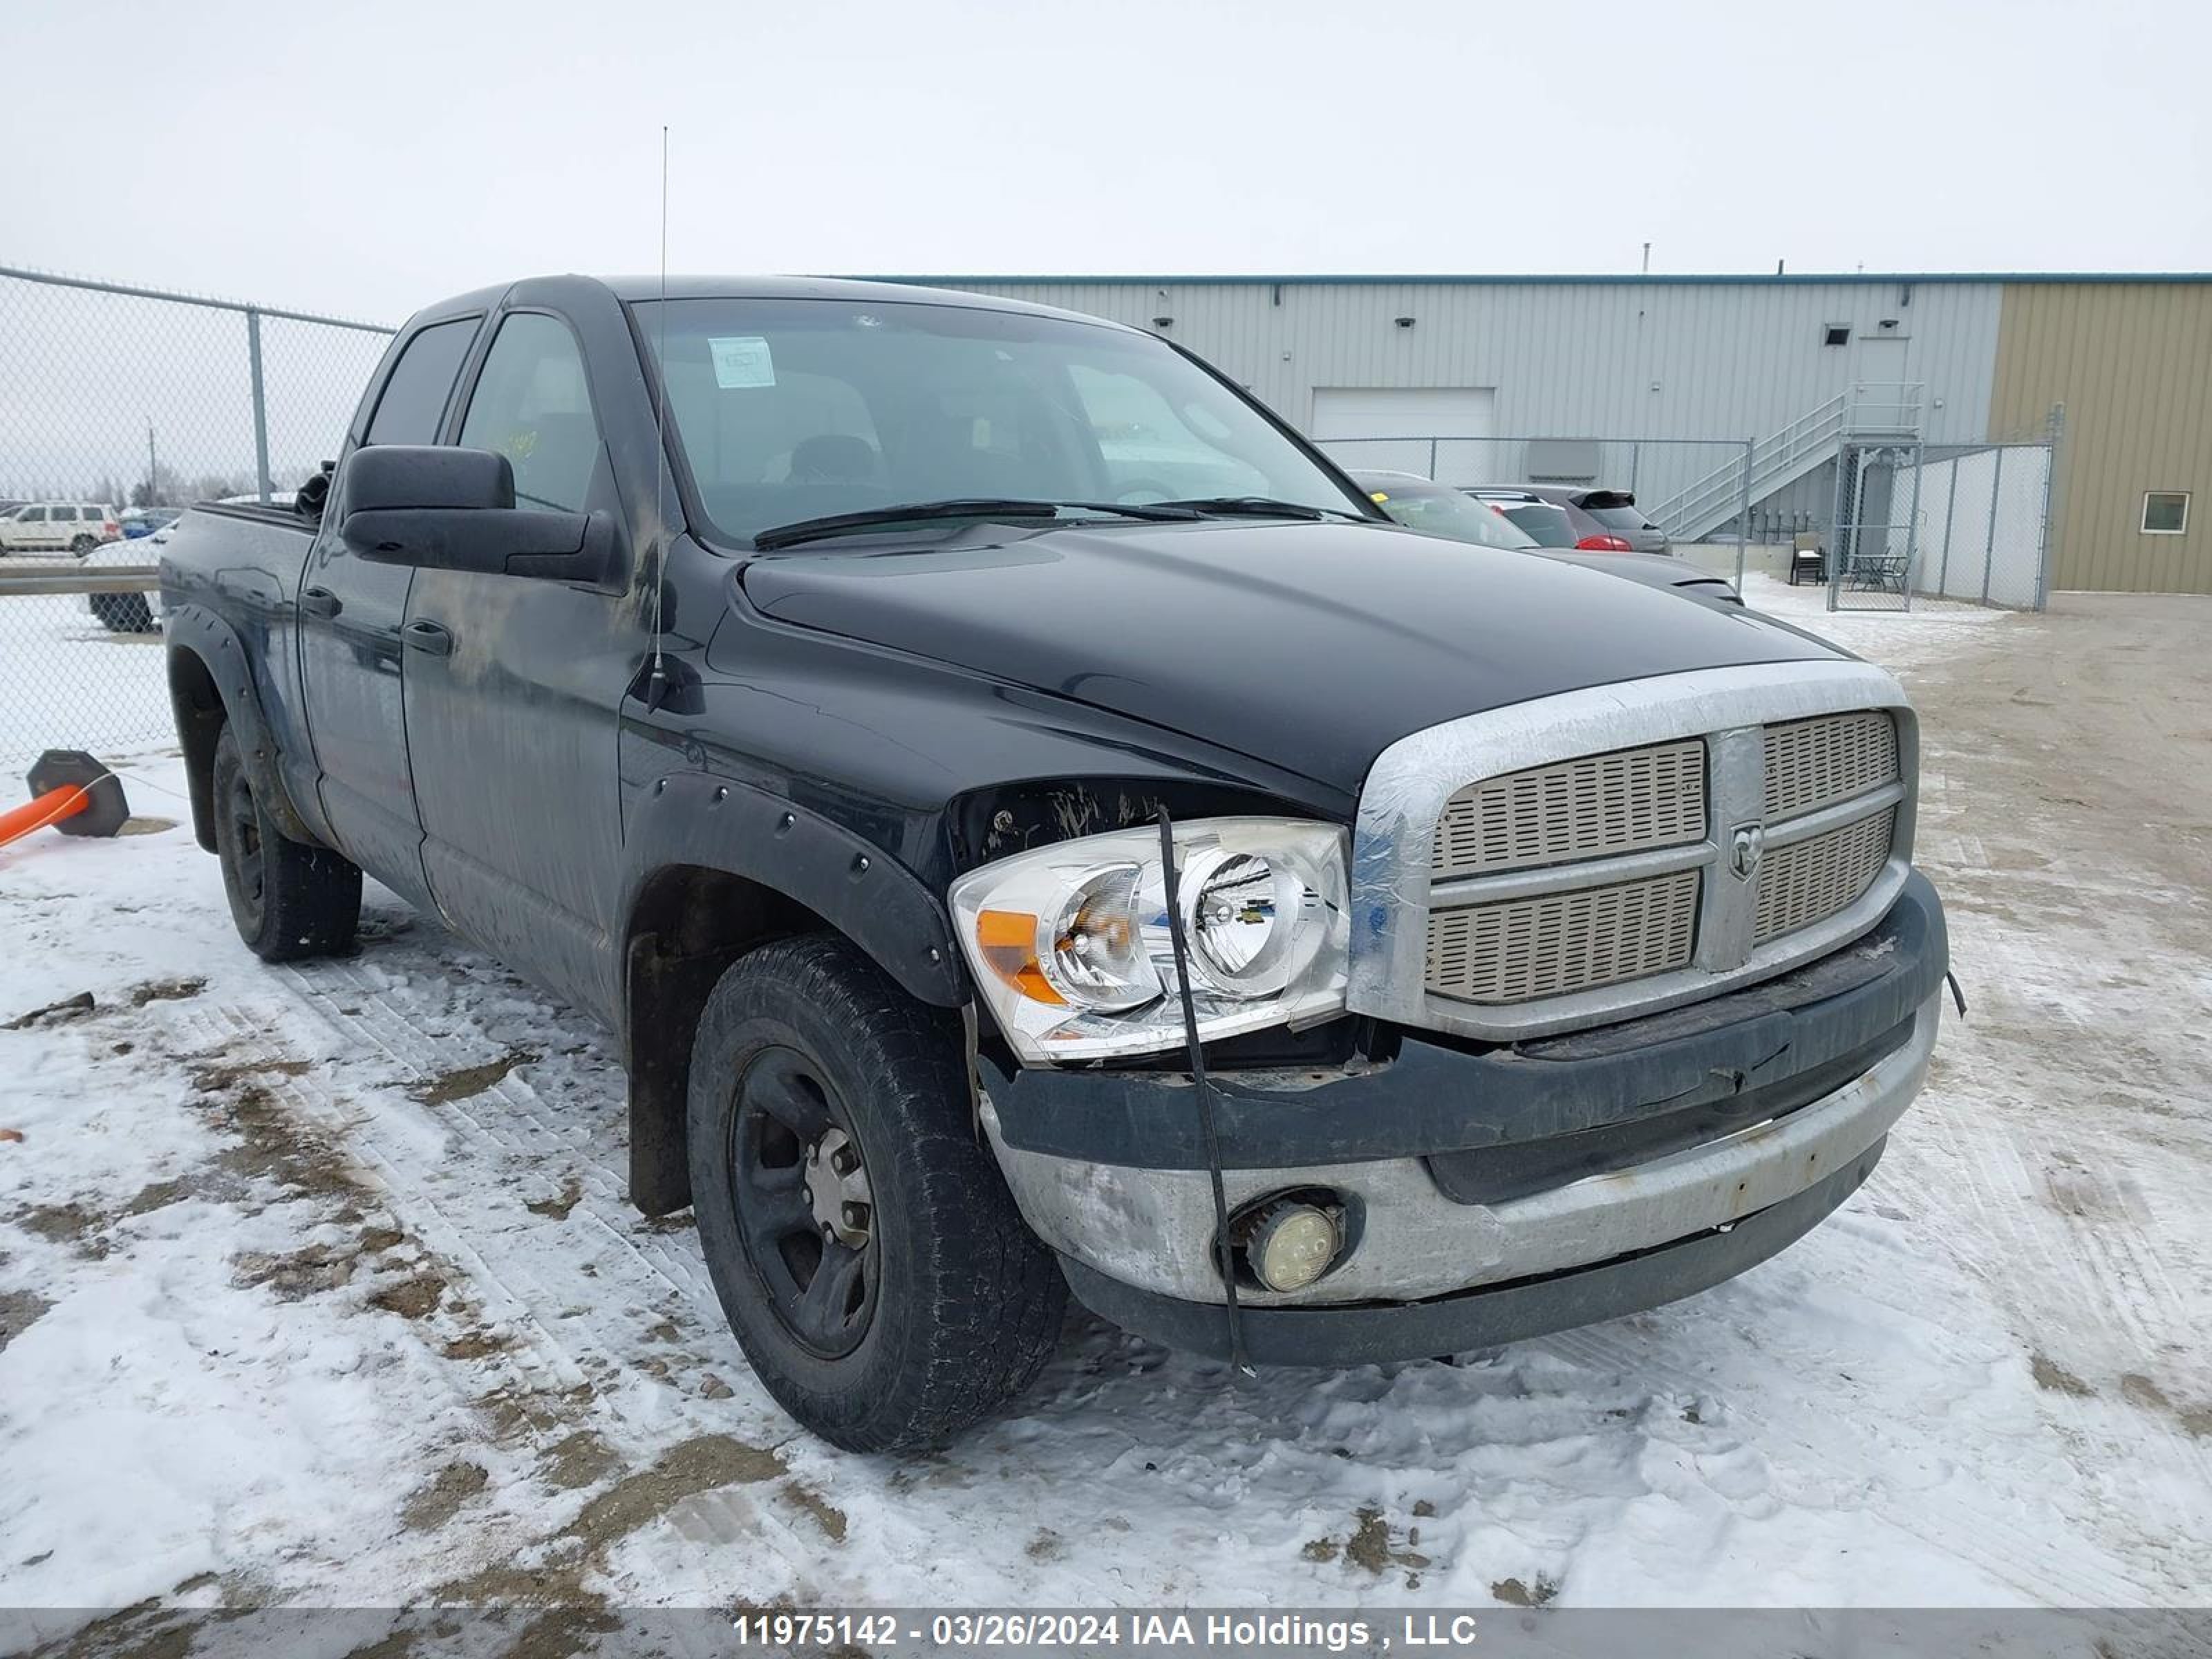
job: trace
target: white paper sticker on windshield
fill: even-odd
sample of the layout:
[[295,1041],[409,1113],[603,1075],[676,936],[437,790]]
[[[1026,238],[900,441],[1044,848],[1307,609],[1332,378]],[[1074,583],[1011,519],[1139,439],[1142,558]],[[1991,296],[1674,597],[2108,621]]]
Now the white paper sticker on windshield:
[[727,389],[771,386],[776,384],[769,343],[762,337],[711,337],[708,341],[718,387]]

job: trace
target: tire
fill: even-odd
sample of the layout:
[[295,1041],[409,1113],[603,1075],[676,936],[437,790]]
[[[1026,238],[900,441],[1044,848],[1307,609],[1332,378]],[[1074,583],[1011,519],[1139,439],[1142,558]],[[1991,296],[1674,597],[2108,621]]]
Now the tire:
[[100,544],[96,538],[80,534],[70,543],[70,551],[79,558],[85,557]]
[[[799,1423],[829,1443],[854,1452],[908,1450],[938,1444],[980,1422],[1026,1389],[1054,1352],[1066,1292],[1055,1259],[1026,1227],[992,1158],[972,1127],[962,1029],[954,1016],[919,1005],[843,939],[814,934],[768,944],[738,960],[711,992],[694,1037],[688,1107],[688,1152],[697,1225],[715,1291],[738,1342],[763,1384]],[[865,1242],[823,1236],[824,1208],[865,1226]]]
[[345,951],[354,940],[360,913],[362,874],[357,866],[331,850],[287,839],[252,793],[231,727],[226,724],[217,740],[211,770],[216,848],[229,907],[240,939],[258,957],[272,963],[310,958]]
[[145,633],[154,631],[155,621],[149,604],[144,593],[94,594],[88,597],[93,615],[107,630],[122,633]]

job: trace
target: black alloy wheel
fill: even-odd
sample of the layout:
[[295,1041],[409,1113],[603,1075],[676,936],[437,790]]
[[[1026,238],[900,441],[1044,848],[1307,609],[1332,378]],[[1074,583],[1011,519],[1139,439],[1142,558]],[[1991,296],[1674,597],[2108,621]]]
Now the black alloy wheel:
[[737,1081],[731,1123],[730,1176],[739,1235],[748,1261],[769,1291],[770,1307],[780,1323],[808,1351],[828,1360],[850,1353],[864,1337],[873,1315],[880,1272],[868,1175],[846,1109],[832,1085],[802,1053],[780,1044],[757,1051]]

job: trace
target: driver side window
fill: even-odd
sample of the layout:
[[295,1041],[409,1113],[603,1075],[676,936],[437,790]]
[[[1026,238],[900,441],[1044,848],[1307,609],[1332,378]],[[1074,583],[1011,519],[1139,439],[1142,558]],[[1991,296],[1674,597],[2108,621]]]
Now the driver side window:
[[584,512],[601,453],[601,436],[592,406],[580,350],[566,325],[547,314],[519,312],[503,320],[476,384],[459,439],[460,446],[505,454],[514,469],[517,506],[567,512]]

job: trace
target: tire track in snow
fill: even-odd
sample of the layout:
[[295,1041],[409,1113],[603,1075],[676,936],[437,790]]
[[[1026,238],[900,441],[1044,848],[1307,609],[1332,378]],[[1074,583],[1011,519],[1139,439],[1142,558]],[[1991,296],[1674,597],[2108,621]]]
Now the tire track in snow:
[[[451,1041],[422,1035],[374,975],[339,963],[273,969],[338,1039],[342,1052],[316,1070],[292,1077],[269,1070],[270,1062],[293,1059],[253,1010],[225,1006],[198,1010],[192,1022],[203,1041],[245,1068],[279,1110],[327,1136],[354,1164],[419,1244],[462,1277],[453,1288],[477,1309],[469,1322],[502,1342],[454,1374],[453,1397],[480,1407],[510,1401],[519,1416],[507,1430],[543,1468],[560,1440],[581,1428],[608,1431],[626,1463],[641,1467],[675,1440],[714,1432],[778,1452],[799,1433],[756,1382],[728,1334],[702,1272],[683,1262],[685,1234],[639,1242],[594,1204],[628,1206],[619,1178],[571,1126],[550,1123],[522,1084],[502,1081],[478,1096],[518,1109],[499,1116],[459,1101],[428,1106],[364,1082],[349,1103],[330,1074],[338,1067],[365,1063],[398,1067],[411,1083],[430,1083],[456,1050]],[[708,1495],[675,1522],[686,1533],[770,1552],[798,1583],[820,1551],[784,1514],[747,1498]],[[566,1221],[584,1223],[592,1245],[545,1234],[564,1222],[527,1213],[513,1176],[550,1170],[576,1177],[580,1193]],[[667,1312],[679,1300],[708,1346],[726,1346],[727,1355],[709,1359],[689,1352]],[[678,1386],[690,1370],[724,1376],[727,1396],[710,1399]],[[650,1362],[668,1366],[666,1378],[640,1368]],[[509,1222],[496,1213],[501,1203],[520,1212]],[[573,1276],[587,1261],[597,1276]]]

